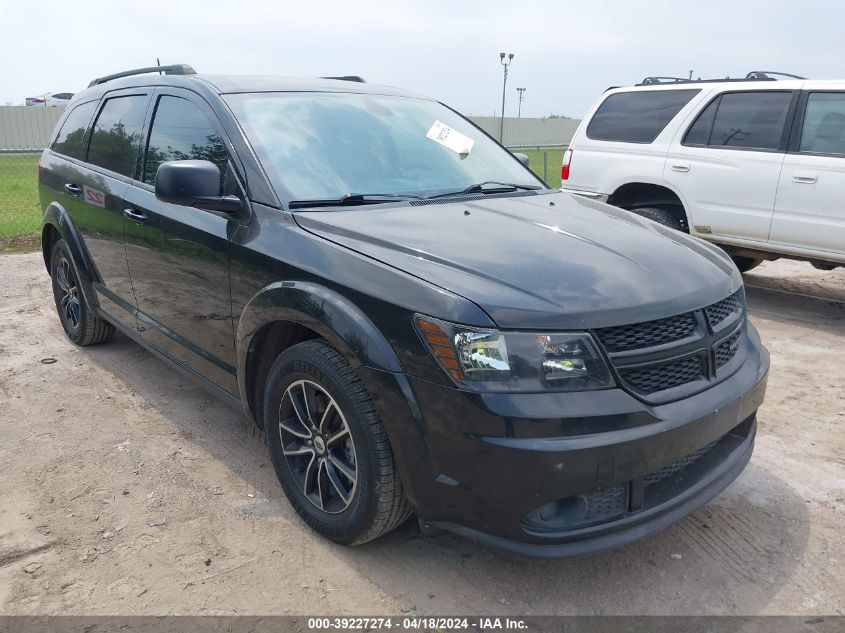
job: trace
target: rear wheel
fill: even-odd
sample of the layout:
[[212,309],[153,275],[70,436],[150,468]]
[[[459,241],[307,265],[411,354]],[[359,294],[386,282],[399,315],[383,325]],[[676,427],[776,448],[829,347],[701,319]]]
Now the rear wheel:
[[264,406],[264,427],[275,472],[287,496],[297,513],[314,529],[327,538],[342,544],[357,545],[376,538],[400,525],[411,514],[394,461],[390,444],[373,402],[364,386],[344,357],[322,339],[297,344],[282,353],[272,366],[267,377]]
[[631,212],[673,229],[683,232],[688,232],[685,222],[680,219],[677,214],[664,208],[654,207],[642,207],[638,208],[632,208],[628,210]]
[[95,315],[87,303],[79,285],[79,276],[66,242],[60,239],[54,246],[51,255],[51,272],[53,293],[57,311],[63,328],[69,339],[78,345],[85,346],[106,342],[112,339],[116,330],[111,324]]
[[741,256],[732,256],[732,259],[740,272],[744,273],[749,271],[761,264],[765,260],[761,259]]

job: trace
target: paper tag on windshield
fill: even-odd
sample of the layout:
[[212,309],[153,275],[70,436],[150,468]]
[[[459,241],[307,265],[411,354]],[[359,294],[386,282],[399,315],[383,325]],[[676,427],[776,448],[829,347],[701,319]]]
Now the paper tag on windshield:
[[469,154],[474,144],[472,139],[453,129],[438,120],[432,126],[426,134],[428,138],[461,155],[465,155]]

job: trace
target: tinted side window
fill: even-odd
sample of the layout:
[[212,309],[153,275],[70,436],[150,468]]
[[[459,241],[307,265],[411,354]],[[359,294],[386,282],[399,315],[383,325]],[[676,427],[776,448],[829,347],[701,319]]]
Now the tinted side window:
[[92,101],[75,107],[68,115],[51,149],[56,152],[72,158],[80,159],[84,158],[85,149],[84,142],[87,129],[98,101]]
[[799,148],[799,152],[845,154],[845,93],[812,93],[808,95]]
[[587,128],[586,134],[590,139],[612,141],[638,143],[651,143],[677,114],[700,90],[696,89],[687,90],[662,90],[627,92],[610,95],[597,109]]
[[185,99],[169,96],[162,96],[157,105],[146,153],[143,181],[153,184],[158,167],[165,161],[194,159],[211,161],[219,167],[222,179],[226,172],[228,154],[225,144],[203,112],[193,103]]
[[779,148],[792,98],[792,93],[786,92],[762,91],[760,92],[732,93],[723,94],[720,100],[714,123],[709,145],[773,150]]
[[134,177],[136,171],[138,152],[146,109],[147,95],[128,96],[111,98],[106,101],[96,121],[91,138],[87,161],[94,164],[126,176]]
[[708,105],[701,113],[693,124],[688,130],[683,141],[683,145],[694,145],[703,146],[708,144],[713,126],[718,105],[719,99],[717,98]]

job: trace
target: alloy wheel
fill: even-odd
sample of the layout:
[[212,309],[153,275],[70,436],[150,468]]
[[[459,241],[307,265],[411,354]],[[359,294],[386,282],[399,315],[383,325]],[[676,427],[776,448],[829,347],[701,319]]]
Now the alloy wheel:
[[81,312],[78,285],[70,262],[64,257],[60,257],[58,261],[57,270],[57,277],[56,281],[60,291],[60,305],[59,310],[62,317],[72,329],[76,329],[80,326]]
[[308,380],[297,380],[287,387],[279,407],[279,432],[285,461],[296,483],[303,494],[315,507],[329,514],[337,514],[347,509],[353,501],[358,479],[357,459],[354,442],[345,417],[337,403],[328,392],[316,383]]

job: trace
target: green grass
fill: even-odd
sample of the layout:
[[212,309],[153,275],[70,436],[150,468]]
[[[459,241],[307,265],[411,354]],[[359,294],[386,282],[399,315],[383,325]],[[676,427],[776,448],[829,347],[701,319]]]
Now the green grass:
[[21,236],[37,235],[40,229],[41,211],[38,196],[38,180],[36,166],[40,154],[0,154],[0,237],[6,241],[10,238],[17,238]]
[[[564,148],[558,147],[559,148],[537,149],[513,149],[514,152],[523,153],[528,155],[531,169],[541,178],[544,178],[549,186],[553,188],[559,188],[561,183],[560,174]],[[543,168],[543,157],[544,151],[547,155],[546,164],[546,174],[544,177]]]

